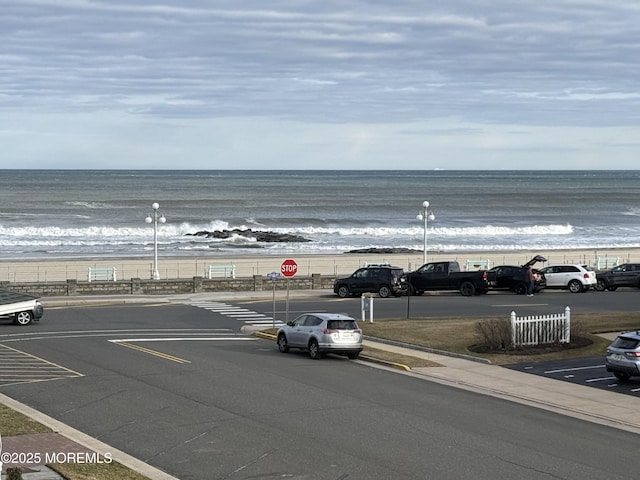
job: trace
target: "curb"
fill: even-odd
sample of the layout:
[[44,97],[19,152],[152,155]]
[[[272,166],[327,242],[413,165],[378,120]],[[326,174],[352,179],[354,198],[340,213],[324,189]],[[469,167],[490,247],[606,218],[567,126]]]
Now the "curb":
[[[379,359],[365,355],[360,354],[358,358],[360,360],[383,365],[402,370],[409,371],[413,371],[409,366],[402,364]],[[274,334],[266,333],[262,331],[257,331],[252,333],[252,335],[261,338],[269,340],[276,340],[276,336]]]

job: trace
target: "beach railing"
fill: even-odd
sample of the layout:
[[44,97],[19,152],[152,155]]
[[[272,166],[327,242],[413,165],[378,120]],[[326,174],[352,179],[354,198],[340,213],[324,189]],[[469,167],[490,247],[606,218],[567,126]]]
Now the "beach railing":
[[620,257],[597,257],[594,267],[598,270],[602,270],[611,268],[620,265]]
[[87,279],[89,282],[94,281],[117,281],[116,268],[114,267],[99,267],[101,268],[93,267],[88,268],[88,274]]
[[516,347],[528,345],[538,345],[562,343],[570,343],[570,309],[567,305],[563,314],[558,314],[537,316],[517,317],[515,311],[511,311],[511,325],[512,345]]
[[486,260],[482,260],[478,259],[480,260],[467,260],[466,263],[466,269],[467,271],[478,270],[487,270],[491,268],[491,261],[487,259]]
[[236,268],[234,264],[228,265],[209,265],[207,279],[217,278],[236,278]]

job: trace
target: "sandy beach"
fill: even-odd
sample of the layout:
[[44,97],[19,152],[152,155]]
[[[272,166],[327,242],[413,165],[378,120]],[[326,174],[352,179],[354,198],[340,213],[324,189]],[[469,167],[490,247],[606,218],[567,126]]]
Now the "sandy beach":
[[[191,278],[195,276],[208,277],[209,265],[222,266],[234,265],[236,277],[264,276],[272,272],[279,272],[282,262],[288,258],[294,259],[298,266],[297,276],[322,275],[348,275],[361,266],[374,263],[388,263],[410,271],[423,264],[422,251],[414,254],[371,254],[293,255],[286,257],[265,255],[219,256],[168,257],[158,256],[158,271],[161,279]],[[90,268],[115,268],[118,279],[128,280],[132,278],[149,279],[153,268],[153,258],[102,258],[97,256],[92,258],[56,258],[32,260],[0,260],[0,281],[14,283],[76,280],[87,281]],[[427,261],[457,260],[463,270],[484,269],[499,265],[521,265],[537,254],[543,255],[549,261],[544,265],[557,264],[586,264],[597,270],[628,262],[640,262],[640,249],[609,249],[605,251],[584,250],[522,251],[445,253],[441,252],[428,252]]]

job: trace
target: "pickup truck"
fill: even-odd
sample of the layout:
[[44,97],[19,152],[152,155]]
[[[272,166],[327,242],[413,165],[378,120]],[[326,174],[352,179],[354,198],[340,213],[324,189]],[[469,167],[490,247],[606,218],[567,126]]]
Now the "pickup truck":
[[29,295],[0,289],[0,317],[11,318],[17,325],[27,325],[33,321],[38,321],[42,318],[44,310],[42,305],[36,297]]
[[486,270],[462,272],[460,268],[459,263],[454,261],[426,263],[414,271],[406,274],[407,284],[410,292],[415,295],[421,295],[426,291],[449,290],[458,290],[462,296],[470,296],[485,293],[489,290],[489,285]]

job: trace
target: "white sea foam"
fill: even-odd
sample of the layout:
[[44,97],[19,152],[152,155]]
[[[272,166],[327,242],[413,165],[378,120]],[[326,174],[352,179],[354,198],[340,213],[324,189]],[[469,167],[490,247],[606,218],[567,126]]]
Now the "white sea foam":
[[[516,227],[487,225],[475,227],[428,227],[428,234],[446,237],[469,236],[541,235],[570,235],[575,229],[570,225],[542,225],[520,226]],[[418,236],[423,234],[424,229],[420,227],[393,228],[389,227],[365,227],[343,228],[321,227],[305,227],[301,228],[277,228],[273,230],[279,233],[291,233],[313,235],[368,236],[375,237],[390,237],[399,235],[408,236]]]
[[[127,239],[134,241],[149,237],[150,226],[126,227],[92,226],[83,228],[39,227],[30,226],[14,227],[7,227],[0,225],[0,238],[6,242],[15,239],[21,242],[31,241],[38,245],[38,239],[65,238],[98,238]],[[432,228],[428,230],[430,236],[443,237],[459,237],[482,236],[488,237],[547,235],[570,235],[574,230],[571,225],[537,225],[518,227],[511,227],[487,225],[483,227],[439,228]],[[336,235],[342,237],[363,237],[383,238],[405,237],[418,237],[423,234],[423,229],[418,227],[395,228],[387,227],[348,228],[310,227],[299,228],[281,228],[265,229],[280,233],[292,233],[314,237],[321,237],[329,235]],[[234,228],[248,229],[244,226],[230,228],[226,222],[213,222],[205,226],[192,225],[188,223],[177,224],[165,223],[158,227],[158,238],[175,240],[200,231],[230,230]],[[246,241],[248,237],[233,234],[227,241],[241,242]],[[188,237],[192,240],[200,238],[209,241],[217,240],[200,237]]]

